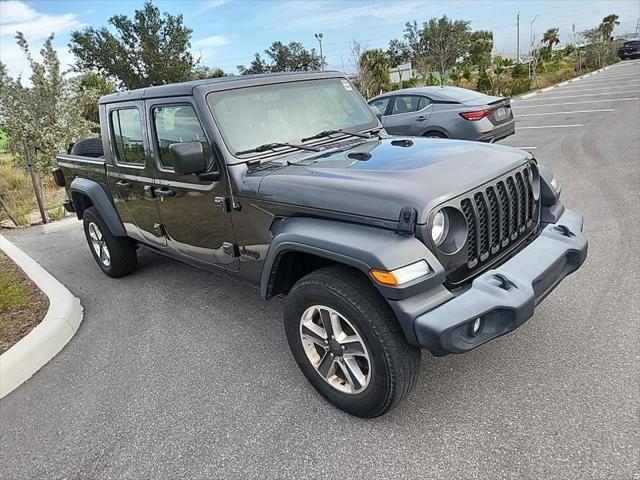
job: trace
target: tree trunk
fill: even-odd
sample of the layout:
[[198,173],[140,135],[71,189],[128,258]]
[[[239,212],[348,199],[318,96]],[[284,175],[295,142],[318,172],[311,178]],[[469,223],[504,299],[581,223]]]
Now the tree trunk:
[[10,220],[17,226],[19,225],[17,219],[13,216],[8,207],[5,203],[2,197],[0,195],[0,205],[2,208],[6,213]]

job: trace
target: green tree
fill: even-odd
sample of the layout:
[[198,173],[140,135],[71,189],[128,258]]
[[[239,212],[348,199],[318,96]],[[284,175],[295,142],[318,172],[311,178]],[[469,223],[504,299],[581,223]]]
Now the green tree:
[[440,73],[441,81],[445,77],[447,70],[455,66],[459,58],[463,57],[468,51],[470,34],[469,29],[470,22],[458,20],[452,22],[446,15],[438,19],[434,18],[424,24],[421,37],[426,59],[436,67]]
[[298,42],[291,42],[287,44],[277,41],[264,51],[268,59],[264,59],[259,53],[256,53],[253,60],[249,66],[238,65],[237,67],[241,75],[262,73],[319,70],[322,68],[323,64],[322,60],[315,49],[308,50],[304,48],[302,44]]
[[491,54],[494,46],[493,35],[491,31],[480,30],[478,31],[474,31],[470,36],[469,53],[469,60],[472,65],[482,66],[485,67],[489,65],[491,61]]
[[603,42],[608,42],[612,41],[613,35],[613,31],[616,26],[620,24],[619,20],[619,15],[611,14],[604,17],[602,21],[598,27],[598,30],[602,35]]
[[380,49],[372,49],[364,52],[361,56],[359,61],[360,71],[360,86],[367,99],[389,89],[391,84],[389,72],[389,60],[385,52]]
[[115,15],[108,20],[110,27],[96,28],[88,27],[80,31],[72,31],[70,48],[76,58],[76,66],[79,71],[93,70],[117,80],[122,87],[132,89],[190,80],[196,63],[190,51],[190,41],[192,30],[184,26],[182,14],[176,16],[161,12],[148,0],[141,10],[135,10],[133,20],[124,15]]
[[409,53],[409,60],[414,62],[425,57],[424,43],[423,38],[423,28],[419,27],[415,20],[412,22],[406,22],[403,35],[404,39],[404,43]]
[[116,87],[115,83],[105,76],[95,72],[84,72],[70,82],[75,92],[75,101],[81,106],[82,116],[85,119],[95,124],[92,129],[94,132],[99,133],[99,119],[98,102],[101,96],[116,92]]
[[393,67],[403,64],[409,61],[411,57],[411,52],[406,43],[403,42],[397,39],[392,39],[389,44],[386,54],[388,58],[390,65]]
[[218,78],[228,76],[222,69],[218,68],[211,68],[203,65],[199,65],[194,68],[192,76],[193,80],[200,80],[214,78]]
[[554,46],[560,42],[559,35],[559,28],[549,28],[544,34],[541,42],[546,45],[546,49],[550,52]]
[[17,42],[28,61],[31,68],[30,87],[23,86],[19,78],[14,80],[7,74],[6,67],[0,63],[0,94],[2,113],[0,120],[0,128],[8,134],[7,150],[18,155],[18,162],[24,164],[22,145],[22,138],[26,139],[30,148],[37,148],[37,153],[34,157],[37,166],[43,171],[54,164],[56,154],[65,151],[68,144],[89,135],[91,124],[82,117],[82,105],[75,101],[74,93],[70,83],[61,72],[60,62],[53,44],[53,35],[47,38],[40,52],[42,62],[33,58],[27,41],[22,33],[18,32],[16,36]]

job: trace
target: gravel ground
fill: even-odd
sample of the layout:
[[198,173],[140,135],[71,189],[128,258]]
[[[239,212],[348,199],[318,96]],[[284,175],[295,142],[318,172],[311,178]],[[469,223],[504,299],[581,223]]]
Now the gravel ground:
[[[39,228],[13,234],[11,238],[82,299],[86,319],[69,345],[33,378],[0,402],[0,462],[3,478],[213,478],[236,479],[271,478],[556,479],[638,479],[640,451],[640,365],[638,272],[640,159],[640,62],[625,62],[586,79],[514,103],[519,131],[503,143],[532,149],[539,160],[553,168],[564,186],[563,198],[569,207],[585,213],[591,253],[582,269],[559,285],[521,329],[464,355],[439,358],[423,355],[421,379],[408,399],[389,415],[371,421],[353,418],[329,406],[307,384],[288,351],[282,325],[280,300],[262,303],[257,292],[243,284],[149,253],[141,253],[139,270],[122,280],[109,279],[94,264],[78,224],[46,234]],[[590,90],[603,95],[570,98]]]

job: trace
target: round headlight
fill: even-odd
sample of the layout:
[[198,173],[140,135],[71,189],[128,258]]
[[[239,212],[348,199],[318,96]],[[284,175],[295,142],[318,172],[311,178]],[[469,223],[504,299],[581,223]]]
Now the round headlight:
[[435,215],[432,222],[431,233],[432,238],[436,246],[440,246],[447,236],[449,227],[449,220],[446,211],[440,209]]

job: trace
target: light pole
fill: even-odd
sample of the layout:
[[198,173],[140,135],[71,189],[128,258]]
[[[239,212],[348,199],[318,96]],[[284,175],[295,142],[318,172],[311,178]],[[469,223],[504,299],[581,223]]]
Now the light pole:
[[532,50],[534,45],[534,40],[533,25],[535,21],[539,16],[539,14],[538,14],[531,20],[530,25],[530,45]]
[[530,56],[529,71],[530,77],[537,86],[536,69],[536,63],[537,61],[534,54],[534,40],[533,25],[536,19],[540,15],[536,15],[530,22]]
[[516,64],[519,64],[520,58],[520,12],[518,12],[517,17],[517,49]]
[[321,33],[316,33],[315,36],[319,43],[320,52],[321,68],[324,72],[324,61],[322,44],[323,34]]

